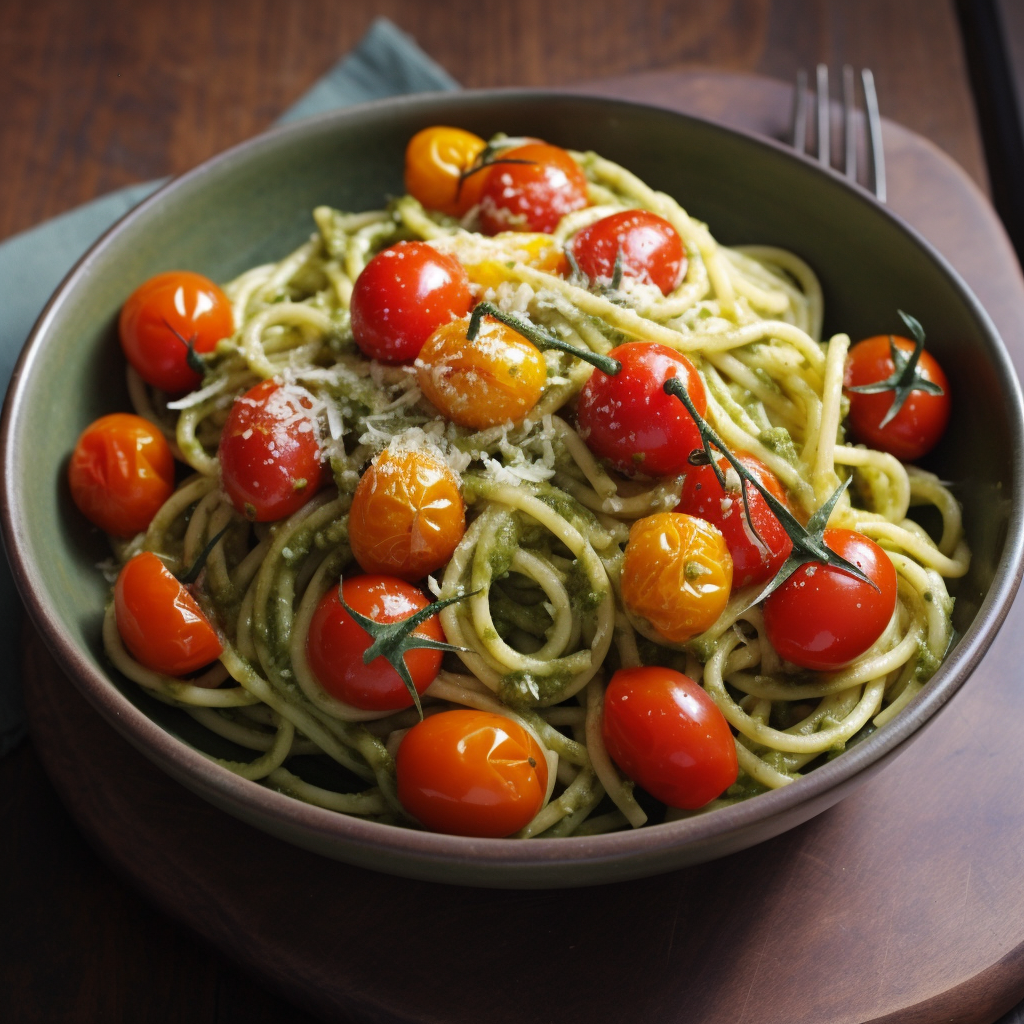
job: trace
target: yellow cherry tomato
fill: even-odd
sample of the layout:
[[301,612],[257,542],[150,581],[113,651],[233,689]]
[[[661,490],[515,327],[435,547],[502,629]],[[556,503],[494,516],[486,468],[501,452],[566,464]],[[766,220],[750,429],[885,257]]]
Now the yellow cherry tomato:
[[489,173],[487,169],[481,170],[460,181],[461,175],[471,167],[486,145],[482,138],[461,129],[444,126],[433,126],[419,132],[408,142],[405,158],[405,184],[407,191],[427,209],[436,210],[453,217],[461,217],[479,202],[484,181]]
[[718,529],[704,520],[684,514],[671,512],[654,514],[640,519],[631,527],[622,565],[621,580],[622,597],[627,609],[642,624],[650,627],[652,639],[676,643],[682,643],[703,632],[715,622],[726,606],[731,592],[733,565],[724,537]]
[[548,234],[534,233],[504,232],[489,239],[479,238],[480,257],[474,261],[464,260],[464,266],[471,281],[482,289],[495,288],[510,277],[507,264],[513,260],[552,274],[565,275],[568,270],[568,264],[562,246]]
[[478,430],[523,419],[539,399],[546,379],[546,362],[537,347],[510,328],[493,318],[484,317],[477,338],[471,341],[467,337],[469,318],[454,320],[438,328],[425,343],[416,361],[418,383],[423,393],[444,416],[459,425]]
[[349,519],[349,540],[353,555],[365,572],[392,575],[411,582],[419,580],[447,563],[465,531],[465,509],[458,482],[453,472],[441,458],[425,450],[385,450],[376,457],[361,478],[354,494]]

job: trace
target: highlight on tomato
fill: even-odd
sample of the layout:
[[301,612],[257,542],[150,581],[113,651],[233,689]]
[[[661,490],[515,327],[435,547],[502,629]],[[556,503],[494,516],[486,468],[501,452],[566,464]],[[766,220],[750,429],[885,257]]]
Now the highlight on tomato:
[[251,521],[267,522],[284,518],[297,511],[318,491],[326,476],[319,441],[319,427],[313,414],[311,397],[302,389],[267,379],[234,400],[221,434],[219,456],[223,486],[236,509]]
[[833,671],[850,663],[870,648],[886,629],[896,608],[897,596],[897,575],[892,562],[881,547],[865,535],[845,529],[827,529],[824,533],[825,545],[859,568],[874,582],[874,586],[857,579],[842,569],[818,563],[804,564],[765,600],[763,607],[766,634],[773,647],[783,659],[803,668],[821,671]]
[[91,522],[110,534],[126,539],[144,530],[174,490],[174,458],[169,445],[162,433],[145,419],[131,414],[115,413],[100,418],[88,426],[79,437],[69,463],[68,477],[72,497],[77,507]]
[[219,658],[224,648],[215,630],[192,596],[151,551],[134,555],[122,568],[114,586],[114,610],[118,632],[125,646],[135,659],[149,669],[176,677],[187,676]]
[[621,590],[623,602],[631,615],[650,627],[654,639],[672,644],[680,644],[707,630],[723,612],[730,596],[733,577],[733,562],[722,533],[707,521],[677,512],[652,514],[636,521],[630,529],[621,569]]
[[609,355],[622,363],[622,370],[614,377],[596,369],[581,391],[576,414],[579,431],[591,451],[624,473],[657,476],[683,473],[689,468],[688,455],[701,445],[699,430],[683,404],[663,390],[664,383],[675,376],[682,381],[697,411],[703,416],[707,406],[707,395],[697,370],[689,359],[666,346],[647,342],[628,342],[612,350]]
[[526,826],[543,807],[548,785],[548,762],[541,747],[529,731],[513,720],[497,714],[474,710],[453,710],[431,715],[410,729],[400,744],[396,760],[398,795],[403,806],[429,830],[455,835],[498,838],[509,836]]
[[694,811],[721,795],[739,776],[735,742],[725,717],[707,693],[691,678],[672,669],[651,666],[617,670],[605,692],[602,733],[608,753],[619,768],[646,791],[669,806]]
[[532,142],[522,146],[502,151],[486,174],[481,197],[479,213],[481,229],[485,234],[493,235],[503,231],[526,231],[551,233],[566,214],[588,205],[588,187],[584,172],[565,149],[542,142]]
[[[849,426],[856,440],[891,454],[904,461],[914,461],[926,455],[940,441],[948,422],[951,406],[949,382],[939,363],[926,349],[920,353],[916,369],[917,375],[942,388],[943,394],[932,394],[924,390],[911,390],[897,412],[887,423],[883,423],[896,399],[893,389],[873,393],[846,392],[849,402]],[[855,344],[848,353],[843,387],[863,386],[887,380],[894,374],[895,368],[890,349],[890,335],[870,337]],[[915,347],[914,342],[907,337],[891,336],[898,350],[910,355]]]
[[449,126],[431,126],[415,134],[408,143],[405,155],[405,186],[407,191],[426,208],[460,218],[479,202],[486,171],[480,171],[463,178],[486,147],[485,141],[471,132]]
[[686,252],[679,234],[667,220],[646,210],[624,210],[601,219],[581,230],[570,240],[569,247],[579,268],[591,281],[603,285],[612,283],[618,262],[623,277],[657,286],[665,296],[675,290],[683,279],[687,265]]
[[477,337],[471,341],[467,337],[470,320],[466,317],[438,328],[425,343],[416,362],[418,384],[424,395],[446,418],[462,426],[479,429],[522,420],[539,400],[547,375],[546,362],[537,347],[508,326],[491,317],[484,317]]
[[[777,573],[792,549],[792,542],[761,494],[748,482],[745,486],[750,523],[745,513],[738,475],[723,456],[717,463],[726,478],[727,489],[723,489],[711,465],[688,468],[676,511],[700,518],[714,525],[723,534],[733,562],[733,586],[740,587],[765,583]],[[734,456],[782,505],[787,505],[786,495],[778,478],[758,459],[746,452],[734,452]]]
[[370,573],[388,573],[410,581],[419,580],[447,563],[465,532],[465,509],[456,475],[439,455],[423,449],[388,449],[377,455],[361,477],[354,494],[349,516],[349,540],[353,555],[364,571]]
[[473,305],[469,279],[464,268],[453,256],[442,253],[425,242],[407,241],[392,246],[373,256],[356,280],[351,297],[351,322],[354,339],[365,356],[389,363],[400,363],[414,360],[426,340],[437,328],[469,313]]
[[181,394],[197,388],[202,380],[202,373],[189,362],[190,349],[199,354],[211,352],[219,341],[234,334],[234,321],[230,301],[218,285],[202,275],[187,271],[169,271],[149,279],[132,293],[122,308],[119,319],[119,334],[122,347],[129,362],[145,382],[171,395]]
[[[337,699],[357,708],[373,711],[394,711],[412,707],[413,698],[397,671],[382,655],[364,665],[363,655],[373,642],[369,634],[349,613],[339,599],[339,589],[336,585],[320,601],[312,618],[306,642],[306,654],[311,671],[326,692]],[[380,574],[368,574],[344,579],[340,591],[346,603],[356,612],[380,623],[400,622],[427,607],[430,601],[415,587],[397,577]],[[435,678],[441,666],[442,651],[415,647],[403,656],[418,694],[422,694]],[[442,642],[446,641],[439,619],[436,614],[418,626],[411,634]]]

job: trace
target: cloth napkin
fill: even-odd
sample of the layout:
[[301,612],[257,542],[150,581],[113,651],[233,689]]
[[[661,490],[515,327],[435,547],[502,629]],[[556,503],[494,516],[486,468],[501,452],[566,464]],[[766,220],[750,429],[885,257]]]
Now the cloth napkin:
[[[0,293],[4,315],[0,321],[0,382],[5,388],[21,349],[45,303],[75,262],[106,229],[162,184],[164,180],[133,185],[104,196],[0,243]],[[283,122],[389,96],[459,89],[458,83],[415,44],[414,40],[385,19],[376,20],[353,52],[341,60],[279,119]],[[0,678],[0,756],[7,754],[25,734],[26,722],[19,677],[21,603],[6,562],[0,559],[0,660],[7,668]]]

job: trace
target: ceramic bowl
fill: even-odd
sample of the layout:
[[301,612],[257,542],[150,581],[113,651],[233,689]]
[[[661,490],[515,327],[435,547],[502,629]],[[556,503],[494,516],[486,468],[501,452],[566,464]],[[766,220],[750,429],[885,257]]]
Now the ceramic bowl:
[[[294,844],[346,862],[411,877],[489,887],[554,887],[592,884],[647,875],[721,856],[774,836],[832,805],[904,749],[963,683],[982,656],[1006,613],[1021,573],[1022,400],[1009,359],[988,317],[953,270],[929,245],[865,192],[779,145],[666,111],[607,100],[523,92],[441,94],[381,102],[282,127],[227,152],[169,184],[109,230],[69,275],[43,313],[18,364],[3,414],[3,529],[18,585],[37,626],[69,678],[112,726],[162,769],[225,811]],[[678,199],[725,243],[772,243],[799,253],[821,275],[827,328],[863,337],[892,322],[896,308],[927,311],[929,346],[956,384],[951,428],[928,464],[955,483],[973,556],[970,573],[954,585],[958,643],[917,700],[887,727],[790,787],[703,816],[624,833],[543,841],[472,840],[366,822],[307,805],[239,778],[201,756],[194,747],[226,754],[194,721],[115,674],[101,652],[100,623],[109,588],[95,565],[109,555],[104,538],[86,525],[72,505],[65,480],[68,455],[84,425],[105,412],[129,408],[115,324],[121,302],[141,281],[162,270],[185,267],[224,281],[253,265],[280,258],[311,234],[311,210],[320,203],[351,210],[379,207],[388,195],[401,194],[404,145],[414,131],[435,123],[460,125],[485,137],[496,131],[539,136],[571,148],[597,150]]]

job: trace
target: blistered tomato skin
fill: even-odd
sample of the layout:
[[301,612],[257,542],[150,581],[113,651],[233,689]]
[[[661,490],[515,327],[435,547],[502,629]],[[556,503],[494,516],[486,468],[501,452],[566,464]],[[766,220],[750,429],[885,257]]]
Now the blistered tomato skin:
[[[506,231],[553,232],[564,215],[588,205],[587,181],[583,171],[566,150],[548,144],[537,142],[502,152],[490,170],[485,172],[487,176],[480,203],[480,223],[483,233],[493,235]],[[515,160],[523,163],[501,162]]]
[[310,410],[312,406],[309,396],[297,388],[268,380],[260,383],[235,400],[221,434],[219,457],[224,488],[236,509],[252,521],[267,522],[284,518],[297,511],[318,491],[326,475],[319,444],[317,423]]
[[583,229],[574,236],[569,246],[581,271],[592,281],[606,286],[612,281],[618,256],[621,251],[621,267],[623,276],[657,286],[665,296],[675,290],[683,279],[687,265],[686,253],[680,236],[668,221],[655,214],[641,210],[626,210],[606,217]]
[[396,757],[398,796],[403,806],[429,830],[454,835],[494,838],[508,837],[528,824],[542,808],[548,781],[548,767],[544,753],[531,734],[511,719],[493,713],[470,710],[455,710],[432,715],[413,727],[403,739]]
[[738,766],[734,739],[725,717],[705,691],[688,676],[667,668],[645,667],[617,670],[605,693],[602,728],[604,741],[610,755],[621,770],[653,796],[671,807],[696,810],[719,796],[737,780]]
[[685,642],[712,626],[725,608],[731,592],[733,573],[732,560],[721,532],[705,520],[674,512],[653,514],[636,521],[630,529],[621,570],[621,589],[623,602],[630,614],[649,625],[657,640],[676,644]]
[[[940,365],[928,351],[922,351],[917,366],[917,374],[943,388],[943,395],[932,395],[923,391],[911,391],[898,412],[885,426],[881,425],[896,397],[893,391],[870,393],[846,392],[850,405],[848,422],[856,440],[891,454],[904,461],[914,461],[928,453],[942,437],[949,419],[951,404],[949,382]],[[889,335],[867,338],[853,346],[848,354],[844,380],[845,387],[876,383],[887,379],[895,372],[889,346]],[[893,338],[897,347],[908,354],[913,352],[914,342],[907,338],[898,336]]]
[[174,458],[169,445],[160,431],[147,421],[135,415],[116,413],[96,419],[80,436],[70,460],[68,476],[72,497],[79,510],[93,523],[114,536],[126,538],[144,530],[174,489]]
[[824,532],[825,544],[864,572],[876,584],[877,589],[840,569],[816,563],[804,565],[766,599],[763,608],[766,633],[771,644],[783,659],[804,668],[821,671],[832,671],[848,664],[869,649],[886,629],[896,608],[897,596],[897,575],[891,560],[876,543],[864,535],[844,529],[831,529]]
[[424,241],[399,242],[379,253],[370,260],[355,282],[351,300],[351,322],[354,339],[362,352],[369,358],[389,363],[403,363],[415,359],[426,340],[437,328],[469,313],[473,305],[468,275],[458,260],[435,249]]
[[[739,485],[739,478],[724,457],[717,461],[728,483],[734,485],[735,489],[723,490],[711,466],[693,467],[687,471],[679,503],[675,510],[710,522],[723,534],[733,562],[733,586],[737,588],[767,582],[777,573],[792,549],[792,544],[785,530],[758,491],[749,482],[745,485],[748,505],[756,536],[747,521]],[[734,457],[785,507],[787,500],[780,481],[764,464],[748,453],[736,452]]]
[[127,360],[147,383],[171,395],[185,393],[199,386],[203,377],[187,363],[189,342],[199,354],[211,352],[220,340],[231,336],[234,330],[233,316],[230,302],[222,290],[213,282],[201,275],[185,271],[171,271],[151,278],[134,291],[122,308],[119,320],[119,335]]
[[221,642],[210,623],[193,598],[153,552],[142,552],[127,562],[120,572],[114,588],[115,621],[124,645],[136,660],[149,669],[176,677],[188,675],[216,660],[224,650]]
[[[373,641],[367,632],[348,612],[339,600],[339,589],[336,585],[322,598],[313,615],[307,637],[306,652],[311,671],[328,694],[356,708],[373,711],[397,711],[414,705],[412,697],[395,668],[381,655],[366,665],[361,658]],[[400,622],[428,606],[429,602],[417,588],[392,576],[370,574],[344,579],[341,592],[346,601],[356,612],[381,623]],[[417,648],[406,653],[404,659],[418,693],[422,694],[435,678],[441,666],[442,651]],[[432,616],[414,630],[415,635],[442,642],[445,638],[438,616]]]
[[418,383],[423,394],[445,417],[462,426],[478,430],[523,419],[540,398],[548,371],[543,356],[534,345],[509,327],[490,317],[483,317],[477,337],[471,341],[467,337],[469,318],[458,320],[439,328],[424,345],[416,364]]
[[405,157],[405,185],[408,192],[427,209],[436,210],[450,216],[461,218],[478,202],[487,171],[473,174],[460,181],[461,175],[470,169],[487,144],[483,139],[462,129],[444,126],[432,126],[415,134],[407,145]]
[[592,452],[608,461],[622,473],[658,476],[687,472],[690,452],[701,445],[699,431],[683,403],[663,391],[663,384],[674,376],[682,380],[697,411],[703,416],[707,406],[706,391],[695,367],[686,357],[663,345],[645,342],[629,342],[614,349],[608,354],[622,363],[622,372],[612,377],[596,369],[581,391],[577,408],[577,422],[580,434]]
[[439,456],[424,450],[385,450],[376,457],[360,479],[354,494],[349,517],[349,539],[354,557],[366,573],[389,573],[409,581],[419,580],[447,563],[465,532],[465,509],[458,482],[453,472]]

